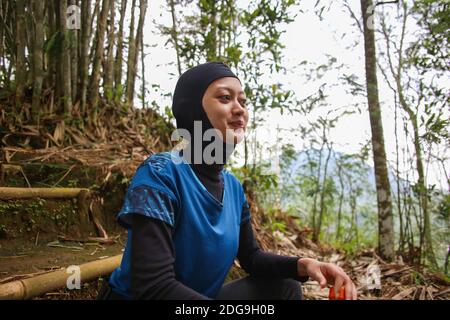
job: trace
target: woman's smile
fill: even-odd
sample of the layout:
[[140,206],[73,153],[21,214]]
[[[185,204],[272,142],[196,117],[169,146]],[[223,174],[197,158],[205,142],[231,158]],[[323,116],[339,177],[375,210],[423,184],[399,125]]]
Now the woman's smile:
[[229,125],[234,129],[244,128],[244,121],[241,120],[239,121],[230,122]]

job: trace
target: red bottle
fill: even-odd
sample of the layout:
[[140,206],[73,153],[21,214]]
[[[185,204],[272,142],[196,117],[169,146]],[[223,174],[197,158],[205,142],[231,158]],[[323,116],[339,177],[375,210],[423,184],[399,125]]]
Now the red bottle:
[[345,290],[344,286],[342,286],[339,291],[339,296],[336,296],[335,294],[334,287],[331,287],[329,293],[329,300],[345,300]]

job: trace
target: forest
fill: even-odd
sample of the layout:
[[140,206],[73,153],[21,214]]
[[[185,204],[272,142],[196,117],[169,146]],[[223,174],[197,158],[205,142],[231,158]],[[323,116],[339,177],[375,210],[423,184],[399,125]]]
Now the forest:
[[[102,278],[117,267],[127,234],[114,221],[137,166],[152,154],[173,149],[179,143],[171,138],[176,127],[170,105],[176,81],[185,70],[207,61],[223,61],[239,76],[246,96],[250,118],[246,136],[226,167],[241,181],[251,209],[252,223],[262,248],[274,252],[315,257],[339,264],[354,278],[361,299],[450,299],[450,3],[445,0],[403,0],[391,1],[357,0],[330,1],[320,0],[47,0],[0,0],[0,134],[1,141],[0,216],[0,299],[95,299]],[[70,290],[57,274],[70,265],[95,263],[99,271],[84,280],[82,290]],[[327,293],[314,283],[303,286],[306,299],[328,299]],[[373,289],[367,278],[375,267],[381,285]],[[229,281],[244,274],[237,262],[230,271]],[[18,281],[34,290],[14,291],[12,283]],[[38,287],[43,282],[55,284]]]

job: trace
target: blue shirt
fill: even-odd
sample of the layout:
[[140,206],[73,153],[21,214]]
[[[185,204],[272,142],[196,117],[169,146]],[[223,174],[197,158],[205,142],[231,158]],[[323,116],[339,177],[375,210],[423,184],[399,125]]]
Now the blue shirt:
[[[174,228],[173,237],[175,252],[175,271],[176,279],[185,285],[202,294],[211,298],[215,297],[220,289],[237,254],[239,239],[240,224],[251,218],[247,211],[242,209],[248,204],[241,184],[233,174],[225,169],[221,170],[224,186],[223,197],[222,201],[218,201],[203,185],[187,162],[176,152],[162,152],[149,157],[138,167],[129,187],[125,199],[124,204],[118,215],[118,220],[121,225],[128,229],[128,240],[120,267],[113,271],[109,281],[114,291],[131,299],[131,232],[131,214],[140,214],[153,218],[160,219]],[[244,211],[246,216],[241,216]]]

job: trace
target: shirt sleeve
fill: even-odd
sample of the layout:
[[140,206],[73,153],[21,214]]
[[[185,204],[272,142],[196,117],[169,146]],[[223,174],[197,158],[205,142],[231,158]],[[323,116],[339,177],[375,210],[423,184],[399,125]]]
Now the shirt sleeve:
[[265,277],[292,278],[298,281],[305,282],[310,278],[307,276],[299,277],[297,269],[297,263],[300,257],[290,256],[285,256],[263,251],[255,239],[250,219],[245,220],[241,225],[239,243],[237,258],[245,271],[250,274]]
[[175,202],[166,193],[146,185],[140,185],[133,188],[129,188],[126,194],[123,206],[118,216],[118,222],[124,227],[129,229],[131,225],[131,218],[130,214],[137,214],[162,221],[172,227],[175,225]]
[[145,162],[139,166],[130,184],[126,193],[123,205],[117,217],[119,224],[125,228],[130,229],[132,223],[131,214],[138,214],[163,221],[170,226],[174,227],[176,218],[175,213],[177,212],[179,201],[176,195],[176,188],[173,181],[165,171],[163,167],[160,166],[156,159],[151,162]]
[[250,207],[242,185],[243,184],[239,183],[241,202],[242,204],[243,202],[241,213],[241,220],[240,224],[242,225],[242,224],[251,220]]
[[250,215],[250,208],[248,203],[246,199],[243,205],[241,217],[241,225],[246,222],[250,221],[251,216]]
[[138,214],[132,214],[132,223],[131,284],[131,291],[134,299],[151,300],[151,299],[174,300],[210,300],[209,298],[195,291],[176,280],[174,268],[175,254],[172,236],[172,230],[170,226],[161,220]]

